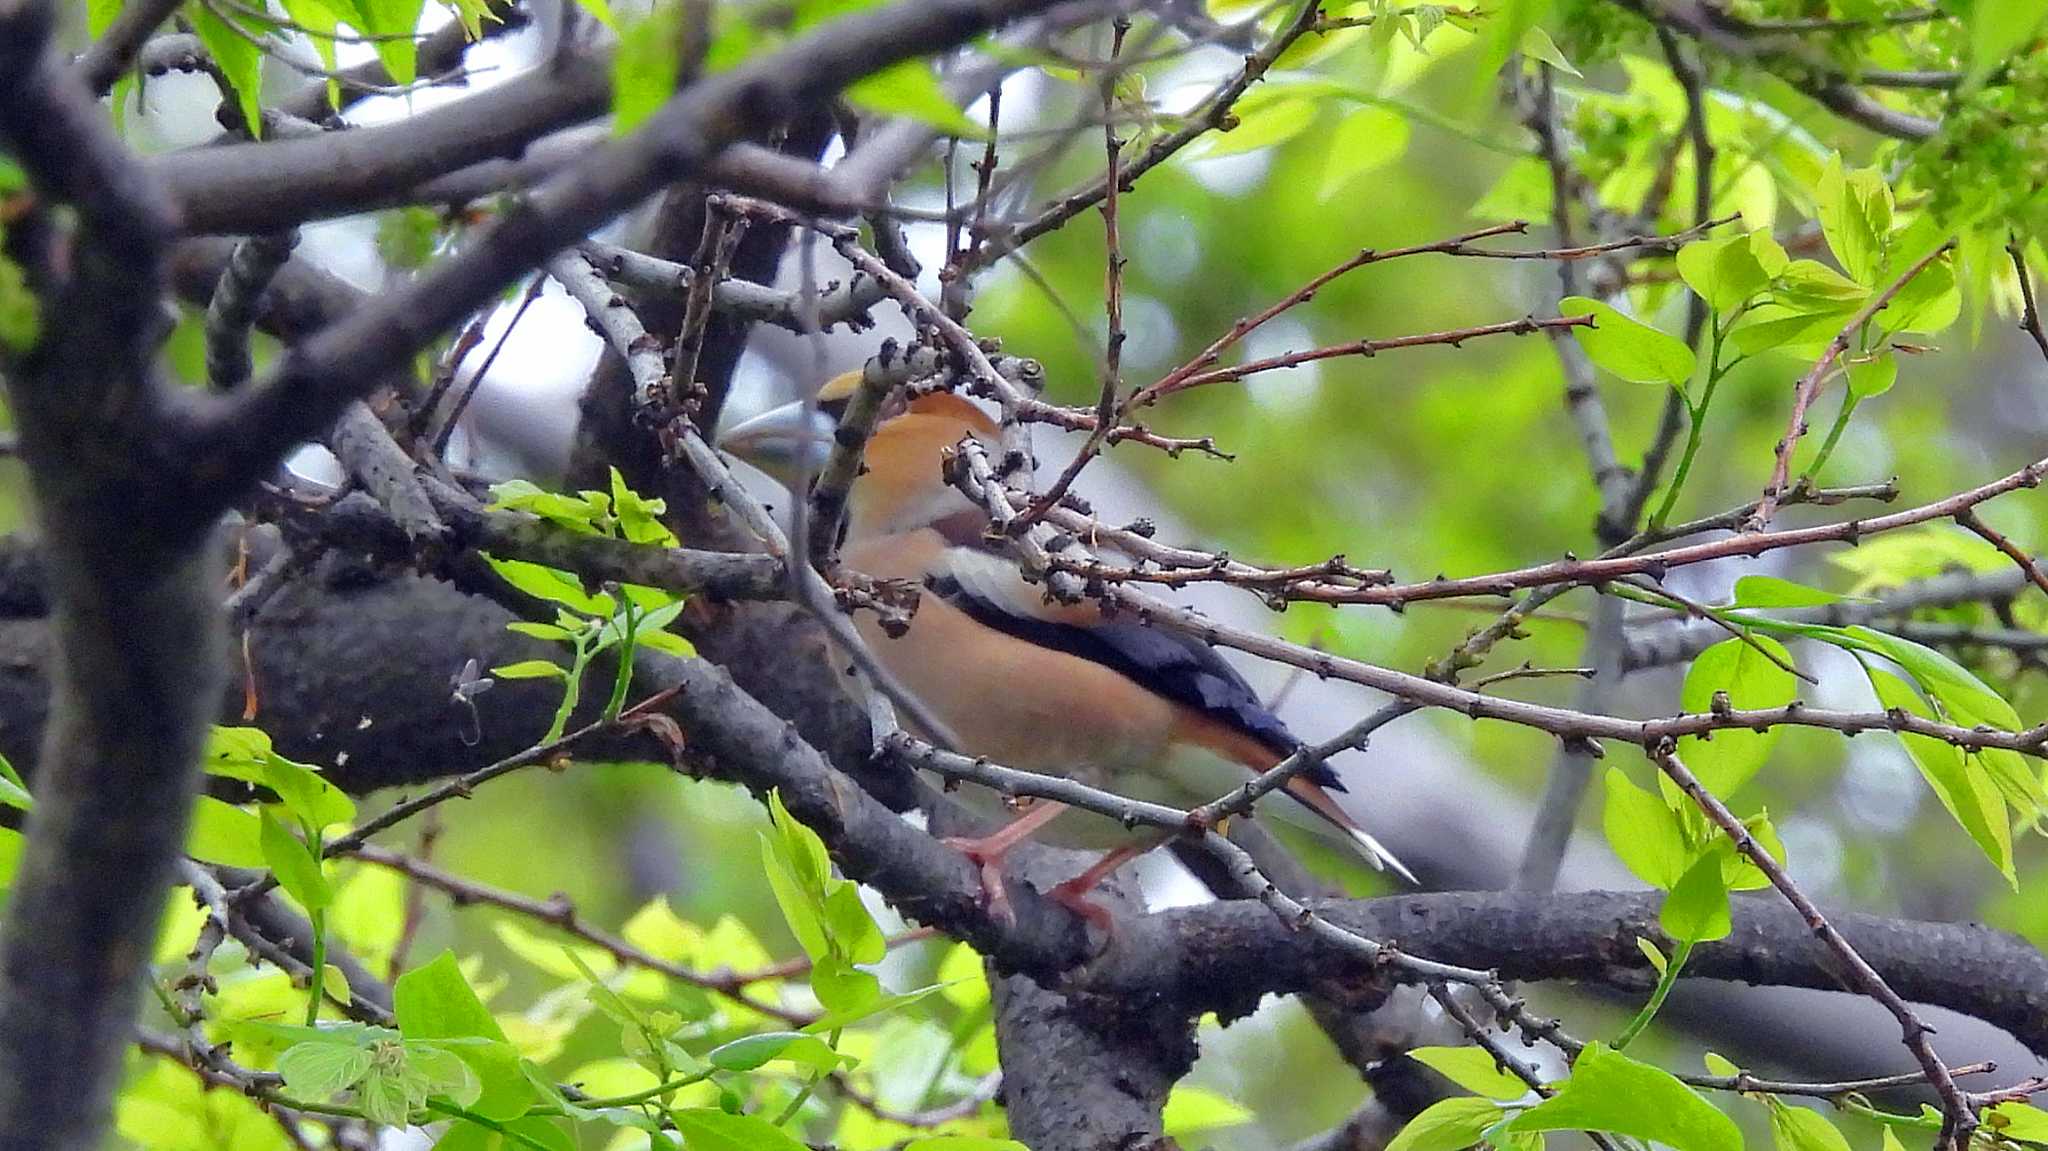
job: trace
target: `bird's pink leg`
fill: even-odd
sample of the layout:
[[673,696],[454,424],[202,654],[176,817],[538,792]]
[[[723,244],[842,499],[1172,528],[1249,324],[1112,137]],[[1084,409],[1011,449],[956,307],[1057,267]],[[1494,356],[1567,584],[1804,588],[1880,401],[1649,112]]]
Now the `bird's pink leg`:
[[1002,860],[1008,852],[1029,839],[1067,809],[1065,804],[1041,799],[1028,812],[997,831],[979,838],[948,837],[941,842],[960,851],[978,865],[983,893],[992,914],[1007,922],[1015,922],[1001,874]]
[[1049,897],[1107,933],[1114,931],[1113,917],[1106,908],[1087,898],[1087,894],[1125,863],[1159,845],[1157,840],[1123,845],[1109,851],[1081,874],[1057,885],[1048,892]]

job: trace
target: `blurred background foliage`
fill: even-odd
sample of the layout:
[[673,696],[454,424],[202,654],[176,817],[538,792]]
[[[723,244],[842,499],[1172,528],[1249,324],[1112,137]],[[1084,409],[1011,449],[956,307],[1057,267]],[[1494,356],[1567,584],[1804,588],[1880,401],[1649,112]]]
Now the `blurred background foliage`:
[[[1529,244],[1550,244],[1551,181],[1516,113],[1512,79],[1549,57],[1566,149],[1604,211],[1636,218],[1642,229],[1672,233],[1693,224],[1685,96],[1648,21],[1627,6],[1588,0],[1462,8],[1332,4],[1326,18],[1375,21],[1305,38],[1239,107],[1236,125],[1145,176],[1123,200],[1128,381],[1139,385],[1193,356],[1218,333],[1359,250],[1427,242],[1513,218],[1531,221]],[[1717,159],[1713,206],[1814,255],[1815,190],[1830,156],[1888,174],[1902,214],[1931,213],[1968,230],[1959,254],[1963,318],[1901,360],[1897,385],[1859,408],[1821,482],[1897,481],[1909,504],[1975,485],[2042,454],[2048,366],[2020,332],[2004,234],[2039,235],[2048,65],[2031,34],[1988,48],[1984,22],[2039,20],[2039,5],[1956,1],[1924,20],[1890,25],[1911,0],[1772,0],[1731,6],[1742,19],[1871,21],[1803,41],[1840,69],[1970,69],[1994,49],[1992,82],[1970,91],[1889,91],[1881,99],[1943,121],[1940,136],[1909,145],[1845,123],[1768,65],[1702,52]],[[1165,456],[1129,445],[1113,453],[1198,540],[1277,566],[1343,556],[1411,579],[1476,574],[1600,550],[1591,530],[1599,504],[1548,336],[1536,334],[1320,362],[1178,394],[1145,414],[1157,431],[1214,437],[1235,459]],[[538,899],[561,893],[592,923],[615,927],[658,906],[717,940],[708,961],[743,970],[799,954],[761,867],[762,808],[726,785],[684,781],[662,766],[577,764],[564,771],[521,771],[446,809],[423,846],[438,867]],[[1750,798],[1777,818],[1795,877],[1824,903],[1930,918],[1983,919],[2048,944],[2048,858],[2031,838],[2017,846],[2018,892],[2009,890],[1928,793],[1895,744],[1795,729],[1779,741]],[[406,923],[415,962],[452,949],[514,1043],[557,1079],[619,1094],[651,1081],[621,1055],[619,1028],[582,998],[583,981],[553,958],[547,927],[408,890],[387,870],[340,864],[337,930],[377,962]],[[1249,1024],[1204,1027],[1205,1059],[1176,1107],[1185,1146],[1279,1148],[1340,1121],[1362,1093],[1355,1075],[1295,1006],[1272,1004]],[[1249,340],[1243,356],[1550,314],[1557,296],[1555,264],[1420,256],[1348,274]],[[902,946],[880,968],[896,989],[954,979],[944,993],[849,1034],[858,1084],[890,1107],[910,1112],[955,1098],[994,1066],[978,970],[941,939]],[[1054,400],[1093,403],[1102,336],[1103,240],[1092,212],[987,272],[975,291],[971,326],[1044,363]],[[1780,349],[1751,358],[1722,383],[1678,517],[1716,512],[1755,498],[1808,356]],[[1687,573],[1672,585],[1706,601],[1726,598],[1735,575],[1759,569],[1838,592],[1864,592],[1960,566],[1988,570],[2005,562],[1974,537],[1945,522],[1855,548],[1806,549]],[[1004,171],[1031,158],[1028,187],[1049,195],[1100,174],[1100,135],[1065,130],[1097,97],[1092,71],[1044,60],[1006,88]],[[1494,614],[1454,600],[1396,611],[1295,605],[1271,621],[1281,635],[1363,660],[1418,671]],[[218,1092],[197,1101],[189,1076],[139,1058],[121,1116],[123,1137],[148,1148],[270,1147],[277,1137]],[[1234,49],[1205,48],[1137,66],[1119,85],[1119,108],[1138,142],[1168,127],[1239,60]],[[1421,715],[1478,770],[1534,800],[1556,747],[1525,729]],[[1493,661],[1559,667],[1579,662],[1592,592],[1562,597]],[[1602,377],[1601,392],[1622,462],[1637,466],[1667,403],[1664,387]],[[1668,258],[1631,262],[1624,309],[1675,334],[1688,306]],[[812,1135],[861,1151],[911,1135],[824,1090]],[[1957,653],[2029,718],[2048,714],[2040,670],[1993,651]],[[2031,553],[2042,550],[2048,503],[2026,493],[1986,507],[1984,517]],[[1615,707],[1644,716],[1678,709],[1679,669],[1632,675]],[[1697,1044],[1655,1028],[1638,1053],[1670,1066],[1697,1067]],[[1617,1031],[1634,1004],[1570,1003],[1580,1033]],[[285,997],[273,972],[223,974],[222,997]],[[1293,10],[1224,0],[1206,15],[1276,28]],[[943,206],[944,165],[928,165],[898,195],[907,205]],[[204,378],[189,316],[167,350],[173,371]],[[1824,674],[1816,702],[1866,704],[1867,694]],[[1516,684],[1517,696],[1569,704],[1572,682]],[[955,197],[972,196],[971,139],[952,159]],[[1967,604],[1927,618],[1996,626],[1991,607]],[[405,216],[388,213],[380,230],[430,258]],[[187,948],[194,920],[182,913],[167,930],[164,963]],[[801,1075],[748,1081],[770,1101],[792,1098]],[[22,518],[19,474],[8,464],[0,517]],[[1762,1109],[1730,1102],[1758,1147],[1769,1137]],[[1080,59],[1106,56],[1105,32],[1067,46]],[[999,1114],[985,1106],[961,1128],[999,1135]],[[2014,624],[2040,627],[2041,603],[2022,597]],[[1840,673],[1842,664],[1795,642],[1794,656]],[[1810,522],[1836,513],[1792,507],[1780,523]],[[1814,413],[1818,433],[1833,419],[1836,387]],[[1848,1126],[1855,1147],[1876,1147],[1874,1128]],[[1344,875],[1355,891],[1385,890],[1372,878]],[[1597,800],[1580,822],[1597,837]]]

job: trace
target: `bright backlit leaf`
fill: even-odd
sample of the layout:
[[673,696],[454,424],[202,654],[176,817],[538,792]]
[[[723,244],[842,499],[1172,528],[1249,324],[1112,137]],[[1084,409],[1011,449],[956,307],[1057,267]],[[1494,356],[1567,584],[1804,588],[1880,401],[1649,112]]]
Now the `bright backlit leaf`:
[[1529,1087],[1519,1076],[1500,1067],[1490,1053],[1478,1046],[1431,1046],[1410,1049],[1408,1056],[1430,1067],[1466,1090],[1483,1097],[1501,1101],[1514,1101],[1528,1094]]
[[[1717,693],[1725,693],[1729,704],[1739,710],[1778,708],[1790,703],[1797,695],[1797,680],[1786,668],[1792,664],[1789,652],[1775,639],[1756,635],[1722,641],[1699,655],[1688,670],[1681,693],[1681,707],[1688,712],[1710,711]],[[1681,758],[1712,794],[1725,799],[1747,782],[1767,759],[1776,740],[1777,730],[1726,729],[1714,732],[1710,738],[1688,736],[1679,741]],[[1667,783],[1666,797],[1673,795]]]
[[1682,390],[1695,371],[1696,358],[1692,350],[1681,340],[1625,315],[1603,302],[1575,295],[1561,301],[1559,309],[1562,316],[1592,315],[1596,325],[1569,329],[1597,366],[1623,379],[1641,383],[1665,383]]
[[1574,1064],[1571,1077],[1558,1087],[1556,1094],[1492,1129],[1493,1134],[1574,1130],[1597,1130],[1655,1141],[1680,1151],[1725,1151],[1742,1146],[1741,1134],[1734,1122],[1690,1088],[1659,1068],[1630,1058],[1597,1041],[1587,1045]]
[[1463,1151],[1478,1142],[1481,1137],[1503,1114],[1497,1103],[1481,1098],[1460,1096],[1438,1101],[1414,1117],[1387,1145],[1386,1151]]

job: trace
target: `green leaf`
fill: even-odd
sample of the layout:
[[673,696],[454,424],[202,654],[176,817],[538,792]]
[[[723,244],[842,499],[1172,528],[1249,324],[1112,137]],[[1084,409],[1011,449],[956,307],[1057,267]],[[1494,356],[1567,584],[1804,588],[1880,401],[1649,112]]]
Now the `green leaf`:
[[548,660],[531,659],[493,667],[489,670],[492,677],[509,680],[557,678],[566,680],[568,673],[566,669]]
[[1747,609],[1796,608],[1824,606],[1844,601],[1847,597],[1774,576],[1762,575],[1746,575],[1735,582],[1733,607]]
[[1587,1045],[1574,1064],[1572,1074],[1551,1097],[1496,1126],[1488,1136],[1564,1130],[1598,1130],[1655,1141],[1680,1151],[1725,1151],[1743,1146],[1741,1134],[1734,1122],[1699,1095],[1665,1071],[1630,1058],[1597,1041]]
[[1725,1077],[1733,1077],[1740,1074],[1740,1067],[1736,1064],[1715,1052],[1709,1051],[1703,1054],[1703,1063],[1709,1073],[1713,1075]]
[[242,25],[231,26],[209,6],[197,2],[186,5],[185,14],[197,36],[233,90],[244,122],[252,136],[261,135],[260,76],[263,54]]
[[612,511],[617,520],[621,533],[629,542],[671,547],[678,542],[674,534],[659,518],[666,512],[666,501],[659,499],[648,499],[633,491],[617,468],[610,468],[610,498]]
[[615,613],[617,605],[610,595],[588,593],[575,578],[568,573],[529,562],[485,555],[485,559],[496,573],[514,588],[541,599],[560,604],[574,611],[608,619]]
[[1703,854],[1672,887],[1660,910],[1660,924],[1674,939],[1687,942],[1711,941],[1725,937],[1733,930],[1724,875],[1724,856],[1732,853],[1726,846],[1718,846]]
[[833,948],[830,953],[817,957],[812,966],[809,982],[820,1002],[829,1012],[842,1013],[859,1011],[875,1003],[883,994],[880,980],[871,973],[853,966],[839,949]]
[[1251,1110],[1220,1094],[1184,1084],[1174,1086],[1162,1111],[1163,1134],[1170,1140],[1187,1141],[1190,1136],[1249,1123],[1256,1117]]
[[394,1006],[403,1035],[409,1040],[483,1039],[490,1042],[455,1046],[452,1050],[477,1074],[482,1088],[471,1109],[490,1118],[506,1119],[521,1115],[536,1096],[520,1070],[518,1055],[495,1020],[463,976],[452,953],[444,951],[432,961],[404,973],[393,985]]
[[829,890],[824,907],[824,925],[836,948],[855,964],[879,963],[886,955],[886,939],[871,913],[861,899],[857,884],[844,880],[827,881]]
[[106,30],[124,6],[123,0],[88,0],[87,9],[88,22],[87,27],[89,38],[98,39]]
[[746,1036],[716,1047],[705,1055],[705,1061],[720,1070],[751,1071],[777,1059],[804,1065],[823,1072],[856,1062],[852,1057],[840,1054],[816,1036],[797,1032],[769,1032]]
[[1855,314],[1856,306],[1844,306],[1832,311],[1808,311],[1775,303],[1750,308],[1744,315],[1745,319],[1727,337],[1743,356],[1752,356],[1774,348],[1784,347],[1796,353],[1816,352],[1836,337]]
[[41,327],[41,302],[29,285],[23,268],[12,258],[0,252],[0,349],[22,355],[32,350],[39,340]]
[[261,822],[254,813],[228,804],[214,797],[202,795],[196,799],[186,846],[187,854],[201,861],[232,867],[257,868],[266,866]]
[[1851,1151],[1849,1142],[1827,1117],[1818,1111],[1786,1104],[1774,1097],[1769,1097],[1770,1113],[1774,1144],[1778,1151]]
[[[1975,757],[1965,755],[1959,747],[1931,737],[1900,732],[1900,740],[1937,797],[2010,884],[2017,888],[2008,818],[2004,799]],[[1926,718],[1933,718],[1931,709],[1909,684],[1888,672],[1866,665],[1866,672],[1883,708],[1898,709]]]
[[1596,326],[1569,329],[1596,365],[1622,379],[1643,383],[1665,383],[1682,390],[1696,368],[1696,356],[1684,342],[1623,314],[1608,305],[1586,297],[1572,296],[1561,301],[1559,311],[1562,316],[1592,315]]
[[1501,1107],[1487,1099],[1461,1096],[1438,1101],[1417,1115],[1387,1144],[1386,1151],[1461,1151],[1474,1145],[1502,1114]]
[[852,104],[874,111],[924,122],[947,134],[964,138],[979,139],[985,134],[983,126],[968,118],[946,94],[924,60],[910,59],[871,74],[847,88],[844,95]]
[[716,1109],[692,1108],[672,1112],[676,1127],[689,1151],[808,1151],[807,1147],[777,1126],[753,1115],[731,1114]]
[[907,992],[883,995],[860,1008],[842,1011],[831,1011],[803,1027],[804,1032],[814,1034],[827,1034],[868,1018],[910,1006],[942,990],[942,985],[932,985]]
[[1221,134],[1210,137],[1199,158],[1208,159],[1245,154],[1283,144],[1303,132],[1317,119],[1320,110],[1318,101],[1299,95],[1270,99],[1253,104],[1240,102],[1236,124]]
[[1830,158],[1816,189],[1817,215],[1829,247],[1849,278],[1865,288],[1874,287],[1884,267],[1885,248],[1890,229],[1892,210],[1891,194],[1881,175],[1872,168],[1845,173],[1838,155]]
[[412,38],[417,32],[424,7],[424,0],[326,0],[338,16],[362,32],[391,39],[381,40],[374,46],[378,57],[397,84],[409,85],[417,78],[417,46]]
[[1541,61],[1574,77],[1583,76],[1564,56],[1550,36],[1539,26],[1532,25],[1524,31],[1519,44],[1519,51],[1524,55]]
[[[1753,635],[1719,642],[1696,658],[1687,673],[1681,693],[1681,708],[1690,713],[1710,711],[1716,693],[1725,692],[1732,706],[1739,710],[1780,708],[1797,697],[1797,679],[1770,657],[1790,666],[1790,655],[1778,640]],[[1681,758],[1712,794],[1726,799],[1747,782],[1766,761],[1779,733],[1774,729],[1763,731],[1728,729],[1714,732],[1711,739],[1688,736],[1679,741]],[[1676,804],[1675,786],[1664,782],[1667,800]]]
[[628,20],[620,32],[612,63],[613,93],[613,132],[623,136],[642,124],[674,94],[680,71],[682,16],[681,3],[657,3],[647,17]]
[[34,801],[30,794],[14,775],[10,766],[5,778],[0,778],[0,806],[10,807],[25,811],[33,809]]
[[1428,1066],[1473,1094],[1500,1101],[1517,1101],[1529,1092],[1529,1087],[1520,1077],[1500,1067],[1491,1053],[1478,1046],[1428,1046],[1408,1050],[1408,1056]]
[[264,759],[263,783],[276,793],[287,808],[307,826],[317,829],[352,821],[356,814],[356,805],[347,795],[312,769],[270,752]]
[[275,1067],[292,1095],[313,1100],[326,1100],[357,1083],[369,1070],[372,1056],[368,1048],[347,1037],[338,1036],[298,1042],[280,1054]]
[[2039,0],[1976,0],[1966,21],[1970,31],[1969,65],[1964,84],[1965,90],[1976,88],[1994,70],[2011,58],[2015,50],[2030,41],[2048,13],[2048,7]]
[[1327,201],[1360,176],[1397,161],[1406,151],[1410,136],[1410,125],[1405,117],[1385,107],[1365,105],[1345,114],[1329,136],[1317,199]]
[[[1767,285],[1772,278],[1755,253],[1751,236],[1738,234],[1690,243],[1678,250],[1676,261],[1681,278],[1716,312],[1731,313]],[[1768,234],[1756,233],[1768,240]]]
[[1604,777],[1605,797],[1602,826],[1613,850],[1635,876],[1658,889],[1667,890],[1684,874],[1690,854],[1677,815],[1661,798],[1634,785],[1620,769],[1610,767]]
[[1657,946],[1645,937],[1637,936],[1636,941],[1638,949],[1645,957],[1652,967],[1661,977],[1667,972],[1670,960]]
[[1877,323],[1886,330],[1932,333],[1945,329],[1957,319],[1961,310],[1961,299],[1952,262],[1945,257],[1930,264],[1904,286],[1875,317]]
[[452,1049],[432,1040],[406,1040],[403,1045],[408,1070],[419,1078],[427,1094],[446,1097],[465,1109],[477,1102],[482,1092],[482,1081],[473,1069]]
[[2005,1102],[1986,1109],[1982,1117],[1984,1126],[2006,1138],[2038,1143],[2048,1143],[2048,1112],[2023,1102]]
[[763,866],[772,891],[785,920],[805,953],[814,960],[829,953],[822,921],[822,898],[813,896],[800,877],[781,838],[764,831],[760,836]]
[[695,658],[698,653],[692,642],[683,637],[664,630],[643,631],[637,635],[637,641],[641,646],[679,658]]
[[310,912],[323,910],[332,903],[333,891],[322,870],[321,864],[310,845],[298,839],[267,809],[261,816],[259,835],[265,864],[274,874],[282,887]]
[[1985,724],[2012,732],[2022,727],[2018,714],[2008,702],[1973,673],[1939,651],[1907,639],[1858,625],[1841,630],[1865,645],[1863,650],[1874,651],[1898,664],[1947,711],[1949,721],[1965,726]]
[[1889,391],[1897,380],[1898,364],[1895,356],[1888,347],[1874,359],[1861,360],[1851,363],[1845,371],[1848,393],[1859,400],[1874,397]]
[[1777,285],[1772,294],[1773,301],[1786,307],[1809,315],[1842,311],[1853,313],[1867,301],[1871,293],[1870,288],[1815,260],[1801,259],[1788,263],[1777,276]]

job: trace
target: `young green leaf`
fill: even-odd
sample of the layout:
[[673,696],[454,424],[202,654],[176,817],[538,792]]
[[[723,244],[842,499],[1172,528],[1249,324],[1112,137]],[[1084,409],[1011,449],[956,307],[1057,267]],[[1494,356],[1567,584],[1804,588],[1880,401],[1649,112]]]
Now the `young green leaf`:
[[1960,315],[1961,299],[1952,262],[1946,257],[1928,265],[1902,288],[1876,317],[1877,324],[1888,331],[1935,333],[1947,328]]
[[1488,1099],[1460,1096],[1437,1101],[1410,1120],[1386,1147],[1386,1151],[1460,1151],[1473,1146],[1504,1112],[1497,1104]]
[[1725,1151],[1743,1146],[1740,1131],[1733,1121],[1697,1093],[1660,1068],[1630,1058],[1597,1041],[1587,1045],[1573,1065],[1572,1074],[1551,1097],[1494,1127],[1487,1136],[1566,1130],[1598,1130],[1655,1141],[1680,1151]]
[[2007,1102],[1998,1104],[1985,1110],[1983,1117],[1984,1126],[2005,1138],[2036,1143],[2048,1143],[2048,1112],[2023,1102]]
[[2015,51],[2030,40],[2048,14],[2048,7],[2035,0],[1975,0],[1967,23],[1970,30],[1969,65],[1964,84],[1965,90],[1975,89],[1997,68],[2011,60]]
[[1747,609],[1797,608],[1824,606],[1844,601],[1847,597],[1778,577],[1765,575],[1745,575],[1735,581],[1733,607]]
[[[1784,668],[1792,663],[1789,653],[1776,639],[1753,635],[1720,642],[1699,655],[1687,673],[1681,693],[1681,707],[1688,712],[1706,712],[1714,706],[1714,696],[1725,692],[1729,703],[1738,710],[1780,708],[1797,697],[1797,679]],[[1724,799],[1732,795],[1762,767],[1778,734],[1775,729],[1763,731],[1732,729],[1714,732],[1712,738],[1686,737],[1679,741],[1681,758],[1711,793]],[[1663,783],[1667,799],[1675,803],[1673,785]]]
[[1703,854],[1672,887],[1660,909],[1660,924],[1674,939],[1685,942],[1710,941],[1726,937],[1733,929],[1722,857],[1734,853],[1723,845]]
[[946,94],[924,61],[912,58],[873,73],[845,89],[844,96],[854,105],[874,111],[924,122],[950,135],[979,140],[985,133],[985,128],[966,116]]
[[1529,1087],[1519,1076],[1500,1067],[1491,1053],[1478,1046],[1429,1046],[1409,1050],[1408,1056],[1430,1067],[1464,1089],[1482,1097],[1506,1102],[1520,1099],[1529,1092]]
[[[2017,887],[2007,809],[1997,787],[1974,756],[1966,756],[1959,747],[1928,736],[1900,732],[1899,738],[1937,797],[2010,884]],[[1866,664],[1865,670],[1882,706],[1931,719],[1931,709],[1911,686],[1891,673]]]
[[830,1071],[856,1062],[853,1057],[840,1054],[816,1036],[797,1032],[768,1032],[743,1037],[721,1045],[705,1055],[705,1061],[715,1068],[732,1071],[748,1071],[756,1069],[773,1060],[792,1062],[821,1071]]
[[253,813],[210,796],[201,795],[195,802],[186,847],[186,853],[201,861],[234,867],[257,868],[266,866],[260,819]]
[[332,903],[333,891],[323,872],[320,861],[310,845],[297,838],[267,809],[260,816],[259,836],[265,865],[270,868],[282,887],[310,912],[323,910]]
[[1242,1125],[1252,1121],[1255,1116],[1251,1110],[1220,1094],[1180,1083],[1173,1088],[1162,1111],[1163,1134],[1170,1140],[1189,1141],[1190,1137],[1206,1132]]
[[1851,1151],[1849,1142],[1827,1117],[1818,1111],[1789,1105],[1773,1097],[1768,1097],[1774,1144],[1778,1151]]
[[210,5],[194,2],[185,6],[185,14],[201,43],[232,89],[243,120],[252,136],[261,136],[261,69],[263,53],[253,39],[262,33],[241,24],[232,25]]
[[326,1100],[356,1084],[369,1070],[372,1056],[369,1048],[352,1037],[338,1035],[303,1041],[288,1048],[277,1057],[276,1069],[293,1095],[310,1100]]
[[1257,102],[1241,101],[1236,112],[1238,122],[1221,134],[1211,136],[1199,155],[1201,159],[1219,158],[1258,151],[1285,143],[1309,128],[1318,117],[1321,106],[1320,101],[1300,96],[1286,96]]
[[1574,77],[1583,75],[1565,57],[1553,40],[1540,26],[1532,25],[1523,32],[1519,48],[1522,54],[1540,61]]
[[1329,137],[1318,195],[1319,200],[1328,201],[1358,177],[1398,160],[1406,151],[1410,135],[1410,125],[1405,117],[1389,109],[1373,105],[1365,105],[1345,114]]
[[627,20],[619,32],[619,41],[612,60],[613,96],[613,132],[619,136],[632,132],[674,94],[680,70],[680,51],[683,7],[679,2],[656,3],[648,16]]
[[1766,271],[1755,253],[1749,235],[1731,235],[1688,243],[1677,252],[1676,262],[1681,277],[1689,287],[1717,312],[1725,314],[1733,312],[1770,282],[1772,275]]
[[444,951],[430,962],[405,972],[393,985],[394,1008],[406,1040],[449,1040],[480,1039],[486,1042],[446,1045],[477,1074],[481,1092],[470,1106],[480,1114],[502,1120],[522,1115],[535,1096],[519,1067],[518,1053],[506,1040],[505,1033],[469,985],[451,952]]
[[1575,295],[1560,302],[1559,313],[1564,316],[1593,315],[1595,327],[1570,329],[1595,365],[1623,379],[1643,383],[1665,383],[1682,390],[1696,368],[1696,356],[1684,342],[1625,315],[1603,302]]
[[1638,949],[1645,957],[1655,971],[1662,977],[1668,969],[1670,960],[1657,946],[1645,937],[1637,936],[1636,941]]
[[1611,847],[1636,877],[1659,889],[1668,890],[1684,873],[1690,856],[1682,828],[1672,808],[1658,796],[1635,786],[1621,770],[1610,766],[1604,778],[1605,800],[1602,826]]
[[807,1147],[779,1127],[754,1115],[734,1114],[711,1108],[692,1108],[674,1111],[670,1113],[689,1151],[808,1151]]
[[535,659],[514,662],[510,664],[492,667],[489,672],[493,677],[508,680],[556,678],[565,680],[569,673],[561,666],[546,660]]
[[1816,189],[1817,215],[1829,247],[1848,276],[1862,287],[1874,287],[1883,267],[1891,217],[1891,195],[1880,174],[1868,169],[1845,173],[1838,156],[1831,158]]
[[1889,391],[1897,380],[1898,362],[1891,350],[1887,349],[1874,358],[1859,360],[1851,363],[1845,371],[1846,385],[1850,395],[1859,400],[1875,397]]

